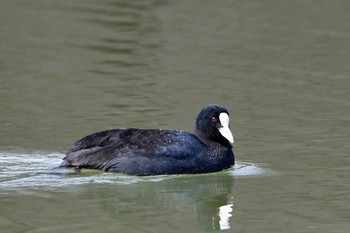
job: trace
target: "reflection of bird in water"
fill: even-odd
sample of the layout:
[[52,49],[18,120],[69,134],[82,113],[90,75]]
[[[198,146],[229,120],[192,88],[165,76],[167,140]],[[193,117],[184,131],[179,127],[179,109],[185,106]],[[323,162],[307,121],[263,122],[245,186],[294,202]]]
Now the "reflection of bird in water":
[[[160,227],[168,227],[170,223],[176,230],[181,231],[185,228],[194,230],[199,229],[206,231],[210,231],[230,228],[231,217],[233,210],[233,189],[234,179],[229,172],[195,175],[165,176],[157,177],[153,180],[148,178],[138,178],[140,182],[129,185],[105,185],[97,188],[92,186],[83,193],[85,200],[88,196],[95,203],[100,200],[101,211],[110,213],[112,219],[122,226],[128,227],[133,225],[133,230],[138,229],[142,231],[143,225],[153,223]],[[130,176],[122,176],[126,178],[134,179],[136,177]],[[137,218],[138,224],[135,226],[135,218]]]
[[233,204],[228,204],[220,207],[219,208],[219,212],[218,214],[220,219],[219,222],[220,230],[230,229],[230,223],[229,221],[232,216],[233,208]]
[[200,223],[200,227],[204,230],[223,230],[231,228],[230,219],[233,213],[233,207],[232,198],[229,198],[225,195],[216,196],[216,200],[212,200],[212,202],[208,202],[201,204],[196,204],[196,211],[197,219]]
[[192,196],[194,202],[194,213],[200,228],[207,231],[228,229],[231,227],[230,222],[233,212],[233,184],[234,180],[232,176],[226,173],[227,174],[218,174],[202,177],[198,177],[198,183],[194,184],[190,192]]

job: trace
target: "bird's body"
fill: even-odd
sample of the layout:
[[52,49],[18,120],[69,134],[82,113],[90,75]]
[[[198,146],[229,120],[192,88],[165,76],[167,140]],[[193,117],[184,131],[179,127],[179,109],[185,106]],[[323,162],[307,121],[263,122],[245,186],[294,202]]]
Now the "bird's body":
[[[234,156],[230,142],[215,128],[223,128],[220,122],[221,112],[228,116],[228,112],[223,107],[216,105],[210,105],[202,110],[203,114],[209,116],[198,116],[194,134],[179,130],[143,129],[128,128],[126,129],[115,129],[98,132],[87,136],[79,140],[68,150],[61,166],[65,167],[88,168],[98,169],[110,172],[115,172],[133,175],[150,175],[173,174],[198,173],[216,172],[228,168],[234,164]],[[205,121],[208,123],[204,124],[200,121]],[[208,108],[212,110],[207,113]]]

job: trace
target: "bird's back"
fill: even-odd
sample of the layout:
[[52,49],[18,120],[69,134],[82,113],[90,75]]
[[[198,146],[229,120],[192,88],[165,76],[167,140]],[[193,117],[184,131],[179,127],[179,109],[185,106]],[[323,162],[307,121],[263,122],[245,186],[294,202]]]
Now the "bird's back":
[[108,130],[92,134],[85,137],[76,142],[68,151],[61,166],[70,166],[82,168],[92,168],[123,173],[141,175],[160,174],[183,173],[191,173],[195,166],[196,161],[198,161],[198,157],[204,157],[207,151],[202,149],[207,147],[198,140],[195,135],[183,131],[175,130],[143,129],[118,129]]

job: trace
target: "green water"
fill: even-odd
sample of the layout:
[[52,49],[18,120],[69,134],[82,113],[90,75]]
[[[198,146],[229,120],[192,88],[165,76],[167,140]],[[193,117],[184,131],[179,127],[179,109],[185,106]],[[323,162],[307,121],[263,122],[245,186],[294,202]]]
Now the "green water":
[[[207,232],[214,231],[237,232],[349,232],[350,228],[350,161],[349,157],[350,119],[350,26],[350,2],[345,0],[241,1],[113,1],[5,0],[0,4],[0,232],[147,232]],[[52,175],[49,170],[59,165],[66,149],[76,140],[90,133],[114,127],[131,127],[193,130],[195,118],[201,108],[211,102],[225,105],[231,113],[231,128],[235,137],[234,151],[238,161],[234,168],[215,174],[177,176],[135,177],[117,174],[91,173],[72,175]]]

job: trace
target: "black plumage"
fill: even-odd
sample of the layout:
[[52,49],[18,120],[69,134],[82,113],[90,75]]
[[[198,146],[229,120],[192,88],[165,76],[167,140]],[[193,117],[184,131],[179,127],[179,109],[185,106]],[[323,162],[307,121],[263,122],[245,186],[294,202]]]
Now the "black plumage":
[[[202,109],[196,120],[194,134],[179,130],[143,129],[130,128],[124,129],[115,129],[98,132],[87,136],[76,142],[67,152],[60,167],[69,167],[98,169],[110,172],[115,172],[136,175],[184,174],[187,173],[204,173],[220,171],[234,165],[234,155],[232,150],[232,146],[229,140],[233,143],[233,138],[231,133],[228,128],[228,112],[225,108],[219,105],[210,105]],[[226,133],[222,133],[222,128],[227,128]],[[222,118],[225,123],[221,122]]]

